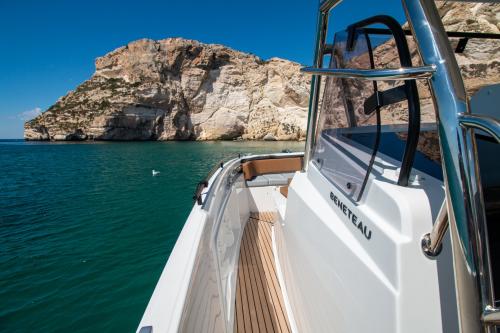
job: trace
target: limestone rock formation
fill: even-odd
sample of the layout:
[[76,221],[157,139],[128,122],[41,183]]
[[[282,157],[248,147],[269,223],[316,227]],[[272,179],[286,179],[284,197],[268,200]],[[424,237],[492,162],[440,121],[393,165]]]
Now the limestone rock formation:
[[247,139],[261,139],[272,137],[278,140],[300,140],[305,136],[310,79],[299,72],[300,65],[286,60],[275,58],[265,61],[256,56],[236,51],[220,45],[207,44],[180,38],[170,38],[158,41],[146,39],[136,41],[115,50],[96,60],[96,71],[91,78],[60,99],[43,114],[25,124],[25,139],[30,140],[211,140],[240,138]]
[[[215,140],[224,139],[297,140],[305,137],[310,78],[299,73],[300,64],[276,58],[265,61],[256,56],[236,51],[220,45],[205,44],[180,38],[170,38],[158,41],[143,39],[119,48],[96,60],[96,72],[91,78],[60,99],[43,114],[25,124],[25,138],[29,140]],[[463,53],[455,53],[469,97],[482,86],[500,82],[500,40],[470,39]],[[469,3],[438,1],[437,5],[443,20],[446,30],[500,33],[500,5],[493,3]],[[400,67],[393,40],[378,46],[374,53],[377,67]],[[431,122],[436,119],[430,92],[424,80],[417,81],[420,97],[422,122]],[[389,106],[382,115],[383,124],[408,121],[405,102]],[[357,82],[359,106],[372,90],[360,87],[367,82]],[[419,56],[412,38],[408,38],[414,66],[419,64]],[[383,90],[399,83],[395,82],[380,82],[378,87]],[[456,48],[459,38],[450,38],[451,47]]]

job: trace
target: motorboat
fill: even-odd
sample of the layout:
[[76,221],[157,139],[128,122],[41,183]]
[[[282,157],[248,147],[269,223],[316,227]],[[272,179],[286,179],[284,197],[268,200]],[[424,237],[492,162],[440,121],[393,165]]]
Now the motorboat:
[[138,333],[161,332],[495,332],[500,320],[500,222],[499,121],[500,86],[496,80],[469,92],[456,57],[472,43],[498,42],[499,35],[469,31],[446,31],[436,3],[429,0],[402,0],[403,22],[389,15],[377,15],[354,21],[341,29],[330,31],[335,24],[338,0],[319,1],[313,66],[301,69],[312,76],[307,138],[304,152],[287,152],[264,155],[238,156],[218,164],[196,188],[193,207],[177,240],[137,329]]

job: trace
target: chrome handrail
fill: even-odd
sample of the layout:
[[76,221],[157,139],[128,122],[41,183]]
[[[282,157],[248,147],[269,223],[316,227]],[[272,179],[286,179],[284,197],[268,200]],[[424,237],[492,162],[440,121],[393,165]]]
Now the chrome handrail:
[[438,213],[436,220],[430,233],[425,234],[422,239],[421,246],[422,244],[422,249],[425,255],[431,258],[437,256],[441,252],[442,246],[442,241],[446,232],[448,228],[448,221],[447,208],[446,201],[444,201]]
[[472,128],[479,129],[489,134],[500,144],[500,122],[495,118],[483,115],[461,114],[459,117],[459,122],[461,126],[468,128]]
[[500,309],[496,308],[492,306],[486,306],[482,314],[481,319],[485,324],[490,325],[500,325]]
[[435,4],[433,0],[402,0],[408,21],[424,64],[436,64],[436,73],[429,81],[437,114],[436,116],[441,149],[444,181],[446,189],[446,199],[453,257],[460,332],[493,332],[492,326],[484,326],[485,310],[493,307],[494,302],[486,223],[474,132],[470,128],[484,128],[485,121],[481,121],[470,114],[464,83],[456,60]]
[[301,69],[301,72],[308,74],[317,75],[328,76],[340,78],[345,78],[367,80],[382,80],[386,81],[395,80],[404,80],[427,79],[431,78],[436,69],[434,65],[429,66],[413,67],[404,67],[392,69],[346,69],[324,68],[306,67]]
[[[479,284],[478,288],[481,295],[482,312],[480,319],[485,326],[486,331],[491,332],[496,332],[493,326],[500,325],[500,308],[495,307],[494,290],[491,273],[491,265],[489,252],[488,239],[486,220],[484,216],[484,201],[482,200],[477,203],[475,212],[478,217],[482,219],[482,223],[477,224],[474,231],[477,239],[476,252],[476,257],[479,274]],[[489,134],[500,144],[500,122],[494,118],[484,115],[460,114],[458,119],[460,126],[465,129],[465,133],[469,138],[474,137],[474,131],[469,131],[475,129],[481,130]],[[470,168],[478,168],[477,151],[474,149],[468,153]],[[479,189],[478,193],[481,194],[481,183],[479,177],[470,183]]]
[[[437,218],[430,233],[423,236],[422,243],[422,248],[425,254],[430,257],[434,257],[438,255],[442,246],[442,241],[448,227],[447,213],[445,204],[444,203],[440,210]],[[500,122],[496,119],[488,116],[468,114],[461,114],[458,119],[461,126],[470,129],[479,129],[489,134],[500,144]]]

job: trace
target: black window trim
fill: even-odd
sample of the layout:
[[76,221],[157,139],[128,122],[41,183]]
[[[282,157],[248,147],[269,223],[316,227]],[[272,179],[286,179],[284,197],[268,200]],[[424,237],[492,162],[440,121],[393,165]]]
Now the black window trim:
[[[406,94],[408,105],[408,137],[406,143],[402,161],[400,174],[397,183],[401,186],[407,186],[415,157],[419,138],[420,128],[420,106],[416,80],[404,80],[404,89]],[[364,28],[364,33],[367,34],[365,27],[376,24],[381,24],[386,26],[394,37],[401,66],[406,67],[412,67],[412,63],[411,56],[404,31],[398,22],[390,16],[386,15],[377,15],[357,22],[348,26],[347,48],[352,50],[355,40],[355,34]],[[371,62],[372,61],[371,46],[369,48]],[[379,118],[379,107],[377,113]],[[360,193],[362,193],[364,186],[363,186]],[[371,171],[371,165],[368,171]],[[369,173],[365,179],[366,182]]]

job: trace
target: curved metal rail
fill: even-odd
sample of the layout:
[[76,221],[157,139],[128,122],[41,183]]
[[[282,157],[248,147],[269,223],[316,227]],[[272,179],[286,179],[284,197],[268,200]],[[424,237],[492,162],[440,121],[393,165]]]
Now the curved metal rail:
[[337,69],[306,67],[301,69],[301,72],[308,74],[314,75],[329,76],[341,78],[345,78],[365,80],[382,80],[386,81],[391,80],[397,80],[399,81],[404,80],[427,79],[431,78],[435,71],[435,65],[430,66],[412,67],[404,67],[393,69],[376,69],[372,70],[364,69]]
[[[442,241],[448,228],[448,217],[446,209],[446,204],[444,203],[440,210],[436,221],[431,232],[425,235],[422,240],[422,249],[427,256],[432,257],[439,255],[442,245]],[[458,119],[461,126],[467,129],[479,129],[491,135],[497,143],[500,143],[500,121],[491,117],[468,114],[461,114]],[[486,307],[483,321],[493,320],[498,324],[500,324],[500,310],[487,306]]]
[[499,144],[500,142],[500,121],[494,118],[488,116],[480,115],[467,114],[463,114],[459,116],[459,121],[460,125],[466,128],[472,128],[481,130],[491,135]]
[[[483,130],[494,136],[498,133],[497,122],[488,117],[471,115],[462,76],[439,14],[433,1],[425,0],[402,0],[408,21],[424,64],[436,64],[436,74],[429,81],[433,96],[438,120],[438,130],[442,154],[444,181],[446,188],[446,200],[453,257],[460,332],[494,332],[493,325],[497,323],[498,311],[494,306],[494,297],[488,243],[486,221],[477,154],[477,150],[474,132],[471,128]],[[440,230],[434,234],[438,237],[447,229],[442,227],[446,220],[433,227]]]

